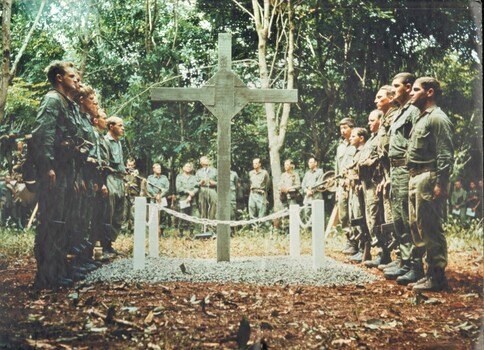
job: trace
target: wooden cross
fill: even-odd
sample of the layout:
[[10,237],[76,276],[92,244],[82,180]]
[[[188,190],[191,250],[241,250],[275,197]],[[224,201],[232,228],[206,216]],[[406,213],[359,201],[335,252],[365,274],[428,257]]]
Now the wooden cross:
[[[231,69],[232,62],[231,33],[219,33],[218,48],[219,57],[218,70],[212,78],[201,88],[151,88],[151,98],[153,102],[170,101],[200,101],[218,120],[217,145],[217,166],[218,170],[217,199],[217,220],[230,221],[230,170],[231,120],[246,104],[254,102],[263,103],[273,103],[277,102],[290,103],[298,102],[297,90],[253,89],[249,89],[245,85]],[[230,261],[230,226],[226,224],[217,224],[217,261]]]

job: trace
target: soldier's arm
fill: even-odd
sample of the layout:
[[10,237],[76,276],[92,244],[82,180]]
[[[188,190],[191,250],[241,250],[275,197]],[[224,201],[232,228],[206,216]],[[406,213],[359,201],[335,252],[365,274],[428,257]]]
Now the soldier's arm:
[[436,164],[437,176],[436,183],[442,187],[448,186],[447,185],[450,174],[452,171],[454,149],[451,137],[451,123],[446,119],[436,116],[430,120],[436,133]]

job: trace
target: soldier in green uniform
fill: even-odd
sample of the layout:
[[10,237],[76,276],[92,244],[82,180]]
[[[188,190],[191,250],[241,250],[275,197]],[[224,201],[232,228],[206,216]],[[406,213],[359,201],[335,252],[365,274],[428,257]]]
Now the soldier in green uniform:
[[196,175],[198,183],[200,189],[199,196],[199,202],[200,214],[202,218],[208,218],[212,220],[216,218],[217,202],[217,194],[216,190],[217,184],[217,170],[210,166],[210,161],[208,157],[202,156],[200,159],[201,168],[197,170]]
[[[342,251],[345,254],[353,255],[357,253],[357,242],[352,237],[352,231],[350,227],[349,216],[348,201],[349,195],[346,187],[344,187],[344,179],[339,179],[336,195],[339,222],[347,237],[347,242]],[[339,123],[342,140],[338,146],[336,151],[335,168],[335,176],[342,176],[342,171],[351,163],[356,149],[350,144],[349,140],[352,130],[354,127],[354,121],[350,118],[343,118]]]
[[[148,177],[146,183],[146,194],[152,203],[157,203],[163,206],[168,206],[167,198],[170,188],[170,184],[168,178],[162,174],[162,168],[160,163],[154,163],[152,168],[154,173]],[[160,235],[163,235],[163,232],[166,227],[166,216],[165,212],[161,211],[159,216],[160,224]]]
[[287,159],[284,163],[285,172],[281,176],[279,185],[279,189],[281,200],[286,208],[293,204],[298,204],[299,193],[301,186],[300,178],[298,173],[294,169],[294,163],[292,159]]
[[[348,167],[343,170],[345,174],[345,185],[348,190],[349,196],[349,212],[350,220],[354,228],[358,230],[358,252],[348,258],[350,261],[359,263],[363,261],[371,260],[370,243],[370,239],[365,217],[365,202],[358,165],[360,161],[366,143],[369,137],[368,130],[358,127],[352,130],[349,142],[355,149],[352,162]],[[361,222],[357,224],[353,222],[361,218]]]
[[67,263],[67,253],[68,241],[65,233],[67,205],[67,191],[72,188],[75,151],[72,138],[76,137],[78,131],[75,122],[77,110],[75,104],[69,96],[76,92],[78,88],[78,79],[72,63],[55,61],[46,70],[48,79],[53,89],[47,93],[40,106],[36,120],[36,126],[32,134],[32,154],[38,173],[38,189],[39,221],[36,232],[34,252],[37,263],[37,271],[34,283],[34,288],[43,289],[69,285],[73,282],[68,278]]
[[107,119],[108,132],[104,138],[109,150],[109,173],[106,180],[108,189],[107,222],[109,229],[105,231],[105,235],[101,241],[104,253],[108,255],[116,255],[120,254],[111,246],[116,239],[121,229],[124,220],[125,194],[124,183],[123,179],[126,171],[125,170],[122,147],[120,139],[124,134],[124,124],[122,119],[116,116],[112,116]]
[[250,185],[249,204],[248,202],[249,215],[251,219],[264,217],[266,215],[267,207],[267,193],[270,185],[270,181],[268,172],[261,167],[261,162],[260,158],[254,158],[253,161],[253,169],[249,173]]
[[451,213],[459,218],[463,223],[466,219],[466,208],[467,192],[462,186],[461,180],[455,180],[454,187],[450,199]]
[[100,242],[104,239],[105,233],[110,228],[107,218],[108,191],[107,184],[107,178],[108,172],[107,167],[109,163],[109,146],[104,138],[103,134],[107,127],[107,116],[103,109],[99,109],[98,114],[90,119],[93,126],[94,134],[94,146],[91,150],[85,166],[90,168],[93,175],[94,190],[93,213],[91,222],[90,241],[94,243]]
[[[322,181],[323,175],[323,171],[320,167],[319,169],[317,160],[312,156],[308,161],[308,170],[305,174],[301,184],[301,188],[304,198],[303,204],[311,205],[313,200],[318,200],[323,199],[323,194],[320,190],[311,188],[321,181]],[[307,208],[304,213],[307,221],[309,221],[311,216],[311,208]]]
[[80,146],[82,150],[76,158],[76,181],[79,185],[77,194],[72,197],[73,202],[71,208],[71,227],[72,231],[71,246],[71,252],[75,254],[77,258],[73,261],[78,267],[81,261],[85,261],[84,257],[92,255],[93,244],[89,240],[89,232],[92,215],[94,196],[94,173],[92,168],[86,164],[91,146],[95,141],[95,132],[91,123],[91,118],[95,117],[98,113],[98,101],[95,90],[91,87],[83,84],[74,96],[74,100],[78,105],[80,109],[80,115],[78,127],[80,131]]
[[362,151],[358,165],[358,171],[364,196],[365,206],[365,215],[368,228],[372,240],[371,245],[378,245],[381,249],[381,257],[385,261],[389,262],[390,253],[387,247],[387,243],[381,234],[381,224],[384,222],[383,203],[382,193],[378,191],[378,186],[381,182],[384,175],[381,166],[378,152],[378,148],[380,144],[380,137],[379,130],[382,126],[380,125],[383,115],[382,110],[376,109],[369,114],[368,120],[368,124],[371,135]]
[[[198,216],[197,201],[197,195],[199,191],[197,177],[192,173],[193,167],[192,163],[188,162],[183,167],[183,171],[176,178],[176,192],[180,211],[191,216]],[[190,222],[183,220],[179,220],[179,226],[178,224],[179,234],[182,238],[184,234],[183,230],[190,229],[191,235],[193,232],[193,226]]]
[[401,259],[398,265],[390,265],[384,271],[386,278],[392,280],[396,279],[399,284],[405,285],[416,281],[423,276],[423,271],[422,258],[424,251],[420,248],[416,248],[411,238],[408,216],[408,186],[409,176],[405,157],[407,150],[410,133],[414,122],[419,114],[418,108],[413,105],[410,100],[410,94],[415,78],[413,74],[404,72],[398,74],[393,78],[392,85],[392,90],[394,94],[394,100],[399,104],[399,109],[395,112],[393,122],[389,130],[390,139],[389,146],[389,156],[391,168],[390,180],[391,184],[390,194],[395,231],[399,244]]
[[[391,208],[391,204],[389,196],[390,172],[390,161],[388,156],[389,144],[389,130],[393,120],[393,116],[398,108],[394,101],[394,96],[391,85],[385,85],[380,88],[375,97],[376,108],[383,113],[377,135],[379,142],[377,147],[378,159],[378,164],[380,171],[383,175],[381,181],[377,186],[377,192],[383,202],[383,217],[384,223],[393,225],[393,218]],[[391,262],[390,249],[389,245],[393,245],[394,238],[388,233],[381,230],[381,245],[386,245],[382,250],[378,257],[374,260],[365,262],[365,266],[370,267],[381,267],[382,269]]]
[[409,188],[409,211],[411,232],[416,246],[425,248],[427,267],[426,276],[417,282],[412,289],[419,291],[441,291],[449,288],[445,274],[445,269],[447,265],[447,244],[443,229],[449,185],[449,177],[452,171],[454,156],[454,150],[451,137],[453,126],[446,114],[436,104],[442,93],[440,84],[436,79],[429,77],[422,77],[417,79],[413,85],[411,94],[412,104],[421,111],[412,129],[408,146],[407,161],[410,175]]
[[141,189],[140,183],[139,172],[136,168],[136,160],[129,158],[126,163],[126,174],[124,178],[125,184],[125,198],[126,196],[125,205],[126,205],[125,212],[125,216],[127,223],[127,227],[130,232],[133,228],[134,219],[133,214],[134,198],[140,195]]

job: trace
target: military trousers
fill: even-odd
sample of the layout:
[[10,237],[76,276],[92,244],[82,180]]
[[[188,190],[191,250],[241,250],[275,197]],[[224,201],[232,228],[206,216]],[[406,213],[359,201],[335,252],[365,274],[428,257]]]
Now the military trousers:
[[409,173],[407,167],[391,167],[391,187],[390,198],[392,207],[392,213],[395,229],[395,233],[399,243],[399,248],[402,261],[411,261],[415,248],[410,232],[408,210]]
[[363,187],[364,198],[365,204],[365,213],[367,225],[370,232],[375,232],[375,227],[379,227],[382,223],[382,200],[381,196],[377,191],[376,185],[371,181],[362,181]]
[[37,272],[34,284],[36,288],[52,288],[58,285],[59,280],[67,277],[67,251],[69,244],[69,239],[66,230],[66,225],[67,202],[66,198],[68,177],[65,170],[66,164],[63,163],[55,167],[56,178],[56,182],[54,186],[50,186],[50,180],[46,173],[42,174],[39,179],[38,194],[38,203],[39,223],[37,226],[34,245],[34,253],[37,263]]
[[349,196],[348,191],[346,191],[344,187],[340,186],[339,185],[336,192],[338,211],[339,223],[343,229],[349,230],[350,225],[349,218]]
[[266,216],[267,210],[267,199],[265,194],[259,193],[252,191],[251,190],[249,197],[249,205],[248,203],[249,211],[249,215],[251,219],[258,218],[260,218]]
[[203,218],[207,218],[211,220],[216,219],[217,205],[217,191],[213,188],[204,187],[200,189],[199,196],[199,200],[200,216]]
[[109,248],[111,243],[115,241],[121,229],[124,219],[125,198],[124,185],[122,177],[115,175],[108,175],[107,180],[108,195],[107,210],[107,224],[110,225],[110,229],[105,232],[106,236],[102,240],[103,248]]
[[446,206],[445,198],[434,199],[433,189],[436,183],[436,173],[432,171],[428,171],[409,178],[409,212],[411,232],[416,246],[424,248],[427,254],[428,271],[433,271],[434,268],[446,268],[448,259],[447,252],[447,244],[443,228],[443,222],[445,218]]

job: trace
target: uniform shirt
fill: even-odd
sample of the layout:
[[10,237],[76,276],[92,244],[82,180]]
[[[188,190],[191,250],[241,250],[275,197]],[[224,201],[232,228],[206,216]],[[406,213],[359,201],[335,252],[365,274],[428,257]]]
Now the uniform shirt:
[[125,167],[123,159],[123,155],[122,146],[120,141],[113,138],[109,132],[104,136],[104,138],[108,147],[110,157],[109,160],[109,166],[119,173],[124,174],[125,172]]
[[283,188],[288,189],[290,193],[291,192],[295,190],[299,190],[301,186],[299,174],[295,171],[291,172],[293,173],[284,172],[281,176],[279,188],[281,189]]
[[148,176],[147,181],[147,191],[150,196],[153,197],[160,193],[160,188],[164,190],[161,191],[161,197],[166,197],[169,191],[169,187],[170,187],[168,179],[165,175],[161,174],[162,175],[158,176],[152,174],[152,175]]
[[386,112],[381,121],[381,124],[379,128],[377,133],[379,140],[378,148],[378,152],[379,158],[383,158],[388,157],[390,137],[389,134],[389,130],[393,122],[395,114],[398,110],[396,107],[392,107]]
[[433,106],[422,112],[416,121],[410,135],[410,137],[407,154],[407,164],[410,169],[417,166],[427,166],[435,167],[437,174],[437,184],[447,184],[449,175],[452,171],[454,151],[452,139],[451,138],[453,126],[446,114],[438,106]]
[[305,195],[307,191],[320,181],[322,180],[323,174],[323,170],[318,168],[313,170],[311,169],[306,172],[303,178],[303,180],[301,186],[301,187],[304,192],[304,196]]
[[336,152],[335,171],[335,175],[341,175],[341,172],[352,163],[353,157],[356,151],[354,146],[350,145],[348,141],[343,140],[338,147]]
[[250,185],[250,189],[253,190],[261,190],[266,192],[269,188],[270,183],[269,180],[269,176],[267,171],[263,169],[261,169],[257,173],[255,169],[249,172]]
[[410,101],[395,112],[394,119],[389,131],[390,140],[389,141],[389,158],[403,158],[405,157],[408,145],[408,141],[411,129],[420,112],[418,108],[412,105]]
[[373,133],[371,136],[362,148],[359,155],[358,166],[358,171],[360,180],[365,181],[369,181],[373,179],[378,175],[377,171],[379,162],[378,148],[380,143],[380,137],[378,133]]
[[213,180],[216,184],[217,180],[217,171],[215,168],[211,167],[205,167],[207,168],[202,168],[197,170],[196,174],[197,182],[200,182],[201,180],[205,180],[205,184],[201,187],[210,187],[209,180]]
[[[76,122],[78,118],[76,106],[74,102],[60,92],[55,90],[50,90],[45,96],[38,111],[35,123],[35,127],[32,133],[32,149],[37,164],[40,168],[41,172],[47,171],[54,168],[55,162],[68,160],[66,159],[60,159],[58,151],[61,142],[77,136],[78,132]],[[72,159],[74,154],[69,155]]]
[[450,200],[450,205],[451,203],[452,207],[457,206],[459,206],[459,208],[464,208],[465,206],[466,201],[467,197],[467,193],[462,187],[461,189],[453,191]]
[[179,174],[178,173],[176,180],[176,190],[180,200],[185,200],[188,196],[188,191],[192,192],[196,195],[199,191],[198,186],[198,182],[196,176],[192,174],[188,174],[188,175],[183,172]]

